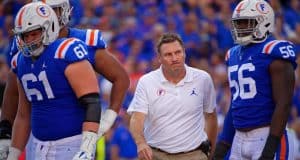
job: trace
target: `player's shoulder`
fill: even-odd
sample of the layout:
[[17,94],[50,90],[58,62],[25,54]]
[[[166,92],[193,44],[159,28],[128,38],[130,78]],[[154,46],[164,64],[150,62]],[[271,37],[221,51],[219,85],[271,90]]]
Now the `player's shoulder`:
[[241,46],[240,45],[237,45],[233,46],[234,47],[228,49],[226,52],[225,56],[225,60],[226,62],[231,58],[229,57],[235,56],[237,51],[239,51]]
[[71,28],[69,29],[70,33],[69,37],[74,37],[79,39],[83,41],[84,41],[87,46],[96,46],[100,43],[104,41],[102,35],[101,31],[97,29],[81,29],[75,28]]
[[19,50],[17,53],[12,56],[10,63],[11,68],[15,73],[18,65],[18,61],[19,57],[22,55]]
[[281,59],[286,60],[292,63],[292,65],[293,65],[295,69],[297,65],[296,60],[296,53],[294,45],[292,42],[285,40],[271,40],[264,42],[261,53],[273,59]]
[[[270,40],[263,43],[262,52],[264,54],[276,56],[283,56],[281,57],[286,58],[286,56],[295,56],[294,45],[292,42],[285,40]],[[286,54],[290,54],[291,55],[286,55]]]
[[15,35],[12,41],[10,50],[9,55],[9,56],[13,56],[18,52],[17,39]]
[[54,43],[49,46],[52,49],[50,50],[54,50],[54,58],[68,61],[78,61],[78,60],[87,58],[87,53],[88,55],[87,49],[85,43],[81,40],[77,38],[60,38],[62,39],[57,39]]

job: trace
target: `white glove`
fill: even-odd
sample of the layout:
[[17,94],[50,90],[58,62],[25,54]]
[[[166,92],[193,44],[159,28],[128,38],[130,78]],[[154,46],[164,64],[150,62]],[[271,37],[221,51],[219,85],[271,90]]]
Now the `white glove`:
[[21,152],[18,148],[13,147],[9,147],[9,152],[7,160],[18,160],[19,156],[20,156]]
[[100,121],[98,133],[99,137],[100,137],[110,129],[114,122],[117,116],[117,113],[114,111],[110,109],[108,109],[104,112],[103,116],[102,116]]
[[98,137],[97,133],[86,131],[85,130],[82,134],[82,142],[80,147],[80,151],[76,153],[76,154],[73,158],[73,160],[94,160],[94,157],[96,148],[96,144]]
[[9,148],[11,143],[11,140],[9,139],[1,139],[0,142],[0,160],[6,160],[9,152]]

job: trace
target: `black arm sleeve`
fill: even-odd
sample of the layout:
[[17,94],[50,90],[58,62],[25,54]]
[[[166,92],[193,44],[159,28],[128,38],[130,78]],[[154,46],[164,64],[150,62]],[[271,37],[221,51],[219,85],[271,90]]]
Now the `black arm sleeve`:
[[11,139],[12,133],[12,126],[8,120],[2,120],[0,123],[0,139]]
[[79,100],[80,104],[84,106],[86,109],[86,115],[85,122],[94,122],[98,123],[100,122],[101,114],[101,108],[100,97],[98,93],[89,93],[91,94],[87,94],[79,98]]

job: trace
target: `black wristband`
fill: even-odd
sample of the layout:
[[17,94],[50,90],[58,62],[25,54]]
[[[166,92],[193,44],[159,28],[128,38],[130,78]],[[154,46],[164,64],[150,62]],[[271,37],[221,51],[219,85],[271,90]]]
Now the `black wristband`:
[[267,139],[266,143],[262,152],[260,160],[263,160],[274,159],[276,151],[277,151],[278,146],[280,142],[280,137],[275,136],[270,134]]
[[223,160],[231,147],[232,146],[221,141],[219,141],[216,145],[216,147],[213,157],[214,160]]
[[1,121],[0,122],[0,139],[11,139],[12,135],[11,137],[12,133],[12,126],[8,120],[3,120]]

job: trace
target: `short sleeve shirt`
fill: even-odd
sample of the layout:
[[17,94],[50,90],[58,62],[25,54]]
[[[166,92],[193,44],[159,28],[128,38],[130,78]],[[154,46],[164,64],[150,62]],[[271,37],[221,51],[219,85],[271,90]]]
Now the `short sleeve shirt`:
[[204,112],[211,113],[214,111],[216,104],[215,91],[212,79],[209,74],[204,71],[187,66],[185,66],[186,70],[186,76],[177,84],[173,84],[167,81],[164,76],[161,68],[142,76],[138,83],[134,97],[128,109],[128,113],[139,112],[146,114],[144,133],[147,143],[151,146],[159,148],[170,153],[182,152],[191,150],[202,144],[200,143],[208,138],[204,130]]

